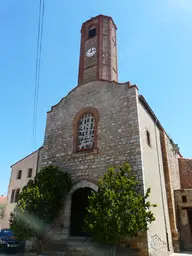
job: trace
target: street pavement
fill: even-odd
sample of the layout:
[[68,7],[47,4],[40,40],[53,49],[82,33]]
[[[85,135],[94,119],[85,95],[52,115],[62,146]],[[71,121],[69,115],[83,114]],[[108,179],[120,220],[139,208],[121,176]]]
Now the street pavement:
[[189,253],[185,252],[186,253],[175,253],[170,256],[188,256],[192,255],[192,252],[187,252]]
[[[187,252],[183,253],[176,253],[169,255],[172,256],[192,256],[192,252]],[[7,256],[9,255],[12,256],[10,255],[15,256],[28,256],[28,253],[22,254],[17,253],[19,254],[15,253],[17,254],[8,254],[0,253],[0,256]],[[32,254],[30,255],[32,256]]]

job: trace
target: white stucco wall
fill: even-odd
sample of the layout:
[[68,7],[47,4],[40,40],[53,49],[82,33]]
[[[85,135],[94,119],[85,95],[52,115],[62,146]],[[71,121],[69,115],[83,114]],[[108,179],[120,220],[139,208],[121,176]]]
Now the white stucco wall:
[[[149,225],[148,236],[149,249],[150,255],[162,255],[169,255],[167,243],[166,232],[168,232],[169,246],[172,253],[172,243],[169,220],[167,200],[165,186],[164,176],[162,155],[161,151],[160,132],[159,128],[157,126],[147,111],[139,101],[140,134],[141,132],[141,143],[143,163],[143,168],[145,191],[149,186],[151,190],[150,202],[158,205],[157,207],[152,209],[156,219],[156,221]],[[147,140],[146,129],[150,134],[151,147],[148,145]]]
[[[14,189],[20,189],[20,191],[21,191],[23,187],[27,184],[29,180],[34,178],[36,174],[37,163],[38,159],[38,150],[28,156],[18,162],[12,166],[11,174],[10,179],[8,191],[4,217],[2,223],[2,228],[8,228],[9,226],[10,213],[13,211],[16,205],[16,203],[10,203],[12,191]],[[32,177],[30,178],[27,177],[29,168],[32,168]],[[17,179],[18,170],[22,170],[22,174],[21,179]]]

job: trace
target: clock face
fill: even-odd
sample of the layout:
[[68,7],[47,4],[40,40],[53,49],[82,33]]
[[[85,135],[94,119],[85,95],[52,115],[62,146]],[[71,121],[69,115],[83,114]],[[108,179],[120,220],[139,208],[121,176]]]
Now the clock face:
[[93,47],[89,49],[88,49],[86,53],[87,58],[88,57],[91,57],[95,55],[96,53],[96,49],[97,48]]

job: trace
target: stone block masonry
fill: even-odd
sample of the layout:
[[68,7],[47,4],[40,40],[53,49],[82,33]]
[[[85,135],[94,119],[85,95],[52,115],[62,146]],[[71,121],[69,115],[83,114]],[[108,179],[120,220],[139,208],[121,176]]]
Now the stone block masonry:
[[[59,166],[62,170],[70,173],[74,182],[75,186],[83,187],[87,184],[91,184],[90,187],[96,186],[98,178],[102,176],[106,172],[109,167],[120,165],[127,161],[131,164],[133,174],[137,174],[141,184],[141,192],[143,192],[143,180],[139,124],[138,119],[138,92],[136,86],[130,86],[129,83],[120,84],[115,82],[99,81],[94,81],[77,87],[72,91],[48,112],[43,149],[42,148],[39,164],[39,168],[47,166],[51,164]],[[73,126],[75,115],[84,108],[95,108],[99,114],[99,118],[97,130],[97,147],[91,152],[75,152],[74,148],[74,134],[77,129]],[[64,224],[63,237],[68,237],[70,228],[71,198],[70,192],[65,203],[65,208],[63,212],[63,218]],[[139,240],[138,246],[142,252],[147,250],[147,243]]]
[[[143,177],[144,173],[143,158],[143,150],[145,142],[145,138],[141,139],[146,133],[141,134],[141,126],[140,122],[141,114],[139,108],[139,100],[137,87],[126,83],[121,84],[116,82],[111,82],[100,80],[83,84],[74,89],[47,113],[47,119],[44,142],[39,162],[39,169],[52,164],[60,167],[62,170],[70,173],[74,184],[73,191],[74,187],[80,188],[87,187],[94,188],[97,184],[98,179],[106,172],[109,167],[120,165],[126,162],[130,162],[132,169],[132,173],[137,175],[140,181],[141,187],[141,192],[144,193],[144,183],[147,177]],[[77,136],[78,126],[77,118],[84,108],[93,112],[92,114],[97,113],[96,132],[96,141],[94,150],[88,152],[84,151],[76,152],[74,140]],[[72,199],[72,193],[69,193],[65,202],[65,208],[62,213],[64,226],[63,233],[63,238],[67,238],[70,234],[70,222]],[[148,250],[150,243],[146,235],[134,240],[130,244],[140,249],[141,255],[148,255]],[[156,163],[152,170],[152,175],[157,172]],[[152,149],[148,149],[149,153],[155,150],[155,145]],[[167,256],[167,249],[163,247],[163,251]],[[152,236],[156,237],[155,229]],[[161,244],[157,244],[160,251]],[[156,212],[158,215],[162,209]],[[158,251],[153,255],[158,255]],[[147,166],[145,170],[149,171]]]
[[[40,168],[51,164],[60,166],[62,170],[67,171],[71,174],[74,182],[84,179],[93,180],[97,181],[98,178],[104,174],[108,167],[121,164],[127,160],[132,166],[133,170],[138,176],[142,182],[142,169],[138,122],[137,103],[138,97],[136,87],[128,87],[128,84],[111,83],[104,81],[97,81],[81,85],[71,92],[68,96],[64,98],[48,112],[45,136],[44,143],[40,159]],[[73,125],[74,117],[79,111],[86,107],[93,107],[98,110],[100,117],[98,125],[98,149],[92,152],[82,152],[74,153],[73,146],[74,129]]]

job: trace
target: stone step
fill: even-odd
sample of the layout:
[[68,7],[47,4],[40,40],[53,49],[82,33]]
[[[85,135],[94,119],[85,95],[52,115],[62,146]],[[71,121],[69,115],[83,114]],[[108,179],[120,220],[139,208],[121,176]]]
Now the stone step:
[[[66,256],[75,256],[73,255],[80,256],[102,256],[100,255],[104,256],[109,255],[109,251],[103,252],[98,252],[98,251],[94,254],[91,252],[87,251],[83,251],[72,248],[70,250],[56,251],[57,250],[46,251],[42,254],[45,256],[59,255]],[[128,249],[123,252],[121,252],[118,250],[117,249],[116,256],[138,256],[140,255],[138,251],[130,250],[132,249]]]
[[52,251],[46,252],[46,251],[40,256],[91,256],[89,255],[91,254],[82,252],[74,251],[69,252],[61,251]]
[[[70,256],[74,255],[83,256],[104,256],[109,255],[110,248],[108,246],[93,242],[90,240],[81,239],[77,239],[71,238],[73,239],[66,239],[62,244],[61,242],[53,243],[46,245],[45,250],[46,254],[44,255],[61,255]],[[130,248],[118,247],[117,250],[116,255],[119,256],[139,256],[139,250]]]

